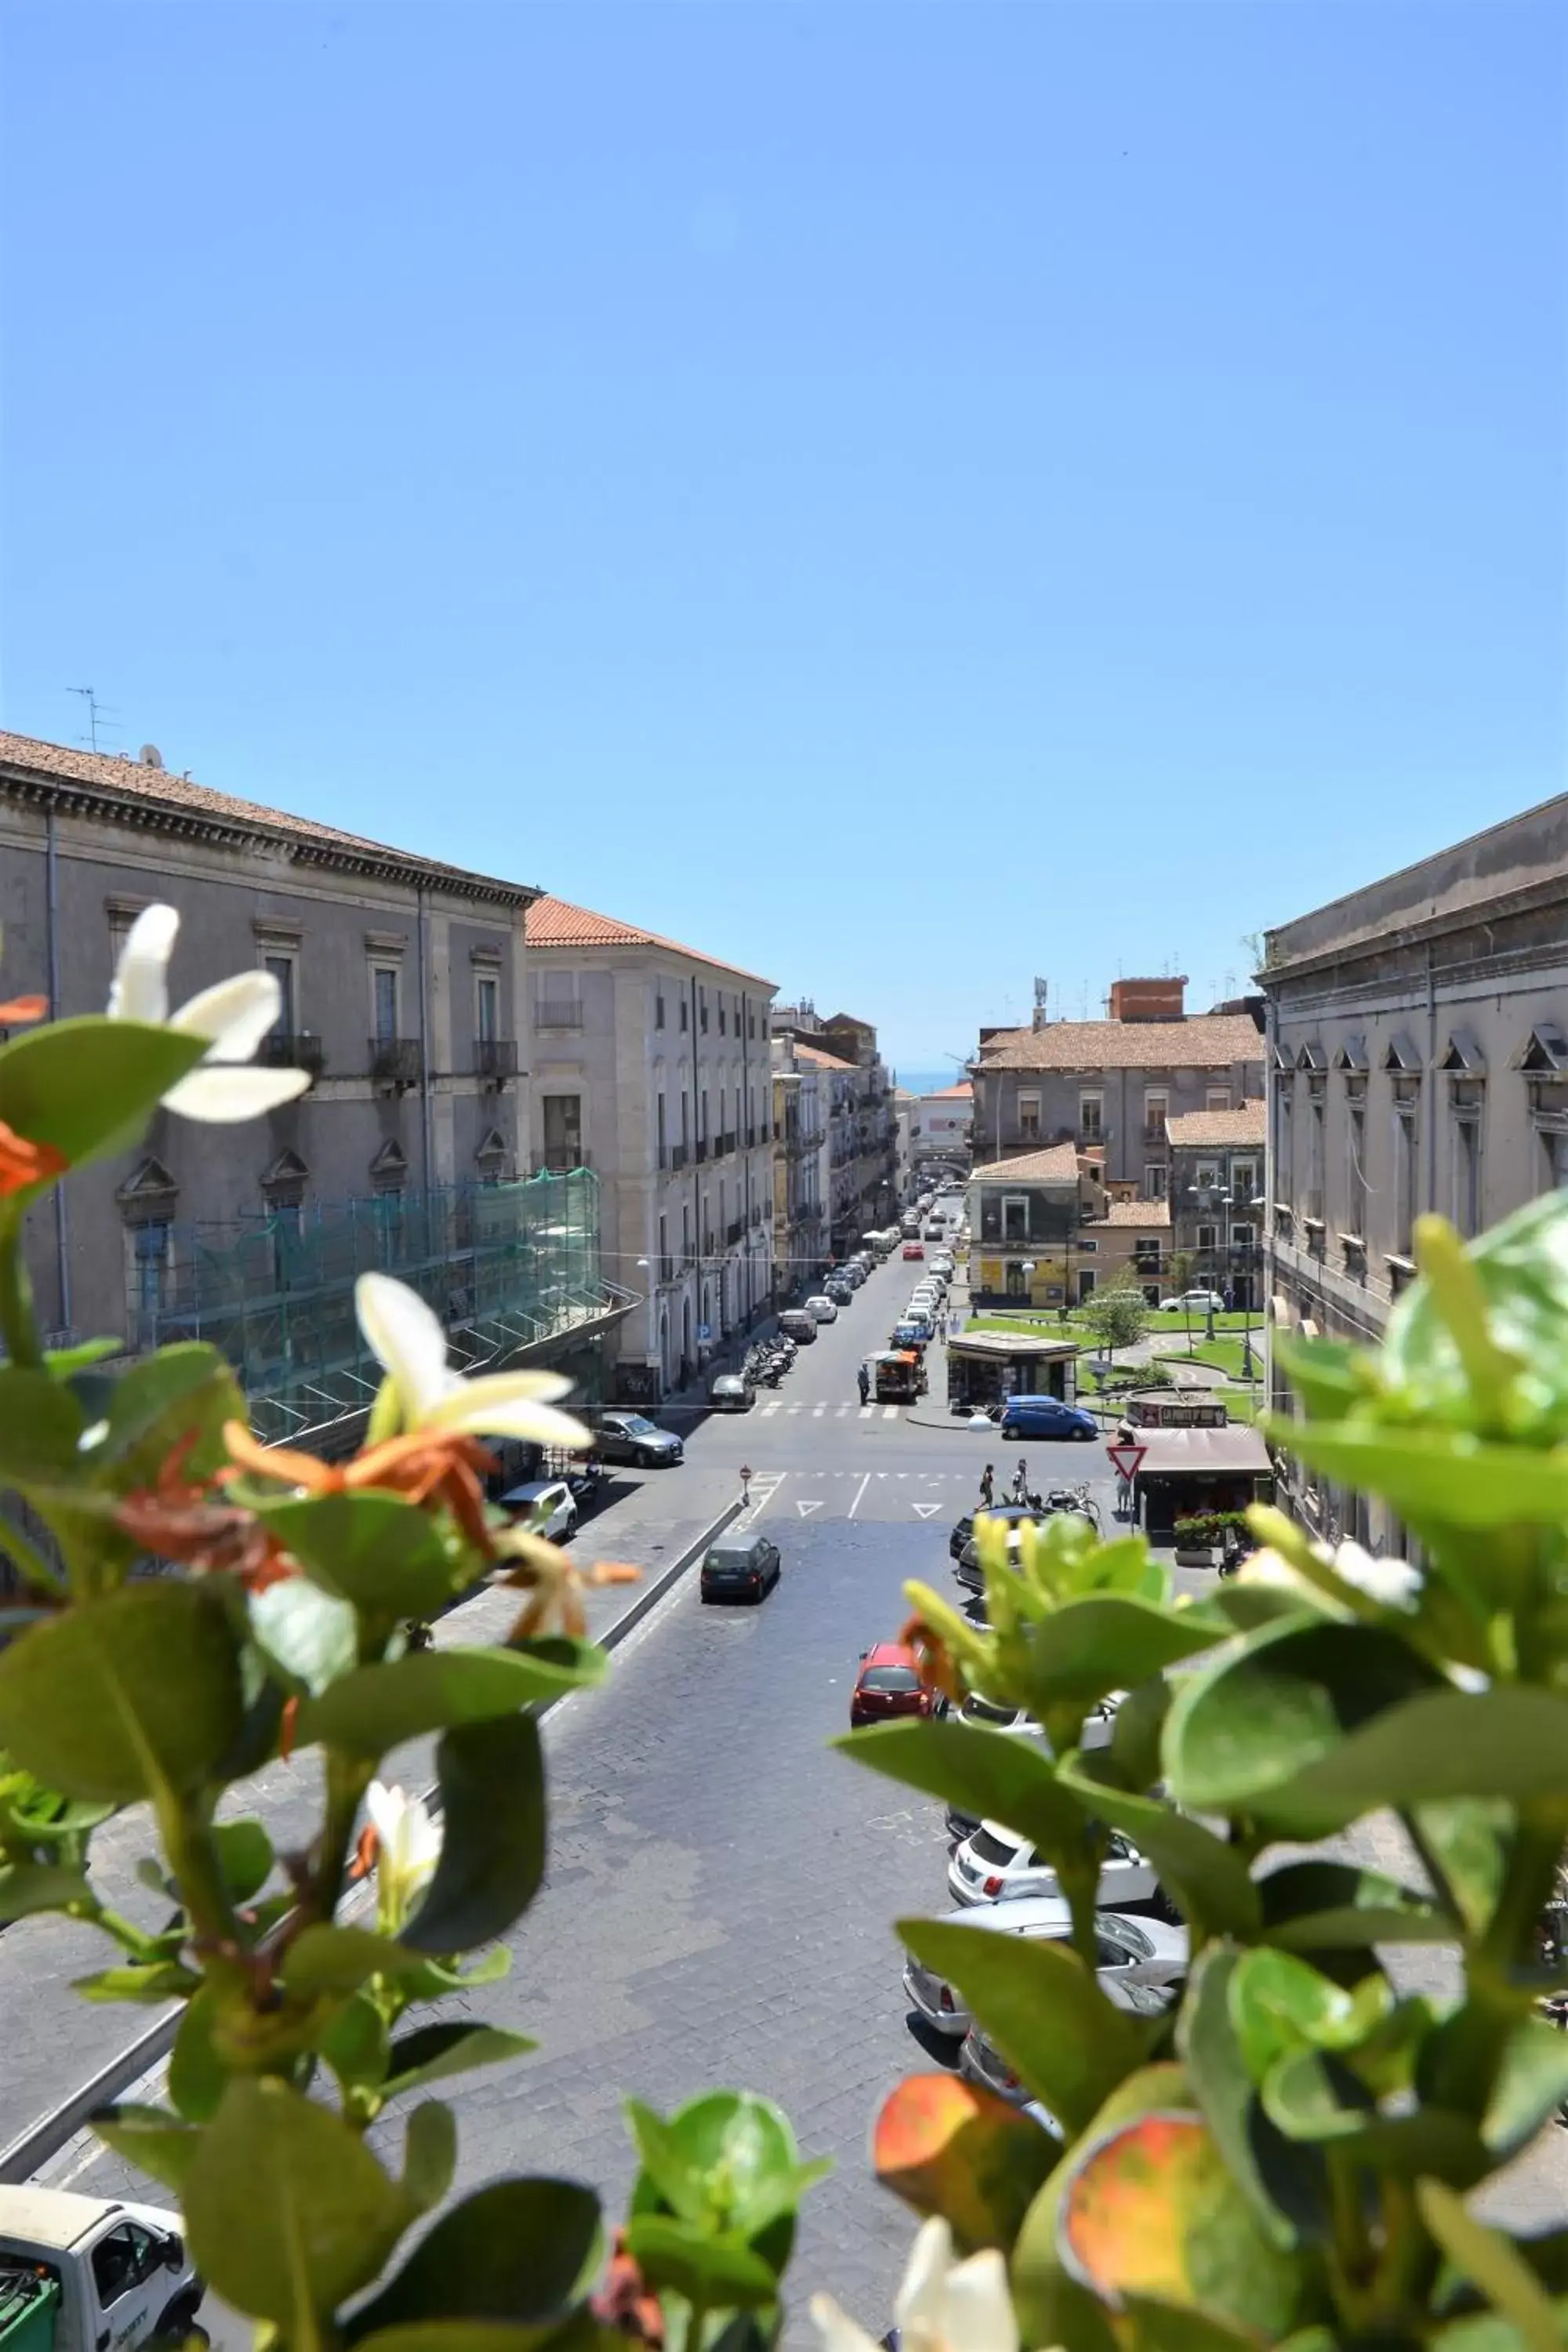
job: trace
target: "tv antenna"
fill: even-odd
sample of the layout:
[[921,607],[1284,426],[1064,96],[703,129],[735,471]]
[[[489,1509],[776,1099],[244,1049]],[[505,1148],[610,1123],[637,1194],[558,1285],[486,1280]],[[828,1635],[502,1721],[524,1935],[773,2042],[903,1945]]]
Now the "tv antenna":
[[100,733],[110,726],[115,715],[100,703],[93,688],[88,687],[76,687],[67,689],[82,699],[86,707],[88,734],[77,740],[96,753],[100,749]]

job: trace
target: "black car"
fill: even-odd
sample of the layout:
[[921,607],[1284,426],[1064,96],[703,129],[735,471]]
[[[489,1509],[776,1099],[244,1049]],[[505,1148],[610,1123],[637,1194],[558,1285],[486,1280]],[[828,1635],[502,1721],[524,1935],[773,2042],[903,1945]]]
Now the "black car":
[[[969,1592],[984,1591],[984,1575],[979,1559],[978,1548],[973,1537],[963,1548],[953,1569],[954,1580]],[[1005,1515],[1010,1530],[1028,1519],[1041,1526],[1050,1515],[1026,1509],[1012,1509]],[[1016,1545],[1009,1541],[1009,1559],[1016,1564]]]
[[612,1410],[598,1414],[594,1424],[594,1452],[601,1461],[627,1463],[638,1466],[672,1466],[683,1461],[683,1441],[675,1433],[661,1429],[644,1415],[634,1411]]
[[726,1541],[721,1539],[710,1547],[703,1559],[699,1580],[702,1601],[738,1599],[760,1602],[780,1578],[781,1559],[777,1548],[764,1536],[753,1535]]
[[[964,1513],[950,1531],[949,1545],[950,1559],[958,1559],[973,1538],[975,1513]],[[1026,1505],[1004,1502],[993,1507],[987,1515],[1005,1522],[1016,1522],[1026,1519],[1040,1520],[1042,1515]]]

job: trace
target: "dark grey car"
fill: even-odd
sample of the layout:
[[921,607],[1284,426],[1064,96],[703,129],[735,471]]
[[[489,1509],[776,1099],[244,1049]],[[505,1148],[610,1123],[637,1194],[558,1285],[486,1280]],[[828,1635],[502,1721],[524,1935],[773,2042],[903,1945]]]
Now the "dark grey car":
[[643,1414],[631,1411],[612,1410],[598,1414],[594,1427],[594,1451],[602,1461],[626,1463],[638,1466],[671,1466],[683,1461],[683,1442],[678,1434],[660,1428]]
[[700,1597],[704,1601],[734,1599],[759,1602],[779,1580],[782,1561],[776,1546],[765,1536],[753,1535],[726,1541],[722,1539],[711,1546],[702,1560],[700,1580]]

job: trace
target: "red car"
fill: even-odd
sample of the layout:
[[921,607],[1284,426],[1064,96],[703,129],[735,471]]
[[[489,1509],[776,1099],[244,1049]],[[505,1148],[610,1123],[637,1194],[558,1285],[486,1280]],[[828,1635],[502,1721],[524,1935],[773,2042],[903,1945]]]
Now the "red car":
[[906,1260],[923,1260],[925,1255],[923,1244],[918,1240],[906,1243],[902,1250],[902,1257]]
[[850,1724],[852,1728],[904,1717],[929,1717],[932,1711],[935,1695],[921,1680],[914,1651],[901,1643],[879,1643],[865,1653],[851,1697]]

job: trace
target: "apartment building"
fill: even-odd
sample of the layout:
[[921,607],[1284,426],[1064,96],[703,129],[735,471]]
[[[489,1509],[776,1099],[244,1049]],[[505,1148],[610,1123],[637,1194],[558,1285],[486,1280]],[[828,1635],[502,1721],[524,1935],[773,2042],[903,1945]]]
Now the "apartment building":
[[1184,978],[1116,981],[1110,989],[1108,1018],[1093,1021],[1039,1021],[1028,1029],[984,1029],[969,1075],[973,1088],[973,1151],[977,1165],[1066,1143],[1102,1153],[1105,1179],[1131,1185],[1136,1197],[1164,1198],[1170,1181],[1169,1119],[1194,1112],[1226,1111],[1264,1093],[1260,1007],[1228,1006],[1203,1014],[1185,1013]]
[[1190,1260],[1190,1286],[1212,1289],[1235,1309],[1258,1310],[1262,1304],[1262,1246],[1267,1108],[1261,1097],[1226,1111],[1192,1112],[1168,1119],[1172,1242],[1173,1251]]
[[517,1072],[526,1013],[522,919],[536,890],[403,851],[171,773],[152,746],[135,761],[0,733],[0,919],[5,993],[41,992],[58,1017],[104,1010],[118,950],[141,909],[164,900],[181,912],[170,980],[175,1003],[245,966],[263,965],[278,979],[283,1010],[260,1057],[309,1069],[310,1090],[267,1117],[236,1126],[203,1126],[160,1110],[137,1150],[82,1171],[28,1221],[29,1270],[52,1339],[120,1333],[129,1353],[174,1339],[210,1339],[235,1361],[265,1437],[304,1436],[327,1452],[355,1442],[375,1374],[353,1318],[353,1284],[359,1270],[382,1265],[422,1290],[470,1363],[501,1364],[544,1349],[591,1384],[600,1340],[619,1309],[600,1281],[593,1182],[530,1186],[528,1108]]
[[526,914],[531,992],[529,1094],[535,1165],[548,1171],[591,1167],[599,1180],[604,1264],[613,1278],[641,1297],[621,1324],[613,1379],[621,1401],[646,1404],[693,1376],[727,1340],[768,1310],[772,1298],[774,1193],[770,1019],[773,983],[638,927],[547,896],[536,899]]
[[841,1258],[858,1245],[862,1234],[889,1222],[896,1207],[897,1135],[892,1081],[878,1053],[875,1027],[843,1013],[822,1020],[809,1001],[774,1008],[774,1034],[788,1038],[821,1074],[827,1128],[829,1244],[833,1258]]
[[[1267,933],[1260,984],[1267,1000],[1270,1092],[1265,1276],[1276,1324],[1373,1342],[1382,1335],[1392,1305],[1414,1275],[1413,1226],[1420,1213],[1438,1210],[1470,1236],[1541,1192],[1568,1182],[1568,796],[1560,796]],[[1299,1479],[1290,1499],[1310,1524],[1345,1533],[1367,1528],[1350,1499]]]
[[827,1124],[822,1110],[822,1076],[814,1055],[800,1050],[792,1036],[773,1036],[771,1041],[774,1142],[773,1172],[773,1248],[776,1303],[782,1306],[816,1291],[829,1258],[827,1201],[830,1191]]
[[964,1081],[915,1099],[911,1130],[911,1154],[917,1172],[935,1162],[963,1166],[969,1160],[974,1092],[970,1082]]

